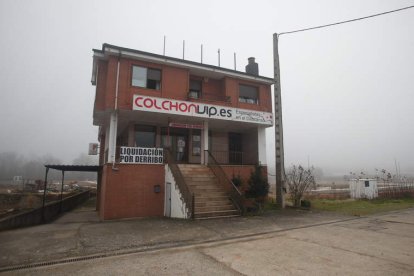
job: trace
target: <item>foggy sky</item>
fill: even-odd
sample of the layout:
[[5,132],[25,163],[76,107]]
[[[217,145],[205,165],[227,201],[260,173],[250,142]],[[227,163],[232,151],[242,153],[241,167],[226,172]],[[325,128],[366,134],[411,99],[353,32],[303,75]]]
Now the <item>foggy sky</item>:
[[[272,33],[300,29],[369,15],[412,5],[413,1],[345,0],[305,1],[167,1],[153,0],[131,1],[41,1],[1,0],[0,5],[0,126],[0,152],[15,151],[25,155],[41,155],[50,154],[69,163],[82,152],[87,152],[88,143],[97,141],[98,128],[91,125],[95,87],[90,84],[92,65],[92,48],[100,48],[105,43],[161,54],[163,50],[163,37],[166,36],[166,55],[182,58],[182,41],[185,40],[185,59],[200,61],[200,44],[204,46],[203,63],[217,65],[217,49],[221,48],[221,66],[233,69],[233,52],[237,53],[237,70],[244,70],[248,57],[254,56],[259,64],[260,75],[273,77]],[[384,168],[395,172],[395,160],[400,164],[401,172],[414,174],[414,103],[414,9],[329,28],[281,36],[279,43],[281,74],[285,153],[285,165],[310,163],[328,172],[340,174],[361,170],[373,172],[374,168]],[[268,144],[274,144],[270,129]]]

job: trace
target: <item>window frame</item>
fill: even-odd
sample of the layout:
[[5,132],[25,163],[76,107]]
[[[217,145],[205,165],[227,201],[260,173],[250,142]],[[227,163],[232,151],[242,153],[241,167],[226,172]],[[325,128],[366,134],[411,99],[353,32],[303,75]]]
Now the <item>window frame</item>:
[[[156,148],[157,146],[157,141],[156,143],[157,137],[157,126],[151,125],[135,124],[134,127],[134,146],[137,147],[152,148]],[[144,146],[138,145],[137,140],[137,136],[139,132],[144,133],[153,133],[154,137],[152,142],[153,146]]]
[[[249,84],[239,83],[239,102],[241,103],[245,103],[250,104],[259,105],[259,91],[260,91],[258,86],[251,85]],[[246,87],[250,89],[252,88],[255,90],[256,96],[255,98],[243,95],[242,97],[241,93],[241,89],[242,87]]]
[[[157,68],[154,68],[138,65],[133,64],[131,67],[131,81],[130,83],[132,87],[135,87],[147,89],[159,91],[161,90],[162,82],[162,70]],[[140,81],[140,79],[136,78],[134,78],[134,70],[135,68],[140,69],[144,69],[145,71],[145,77],[144,75],[141,81],[145,80],[145,84],[141,85],[134,83],[134,80]],[[155,74],[159,74],[159,80],[153,78],[149,78],[149,75],[150,75]],[[153,87],[154,85],[148,85],[150,80],[151,84],[155,84],[155,88]],[[149,70],[154,72],[151,74],[152,73],[149,74]]]
[[[197,79],[190,79],[189,82],[189,90],[188,97],[190,98],[197,99],[201,99],[202,95],[202,81]],[[195,82],[199,83],[200,89],[192,89],[191,84],[191,82]]]

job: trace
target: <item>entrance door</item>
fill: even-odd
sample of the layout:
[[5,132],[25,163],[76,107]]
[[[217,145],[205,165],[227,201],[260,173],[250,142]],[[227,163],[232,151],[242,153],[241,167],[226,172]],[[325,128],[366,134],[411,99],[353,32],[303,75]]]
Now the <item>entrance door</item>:
[[168,128],[162,128],[162,147],[166,146],[170,148],[175,159],[179,163],[188,163],[188,153],[189,145],[188,141],[189,133],[188,129],[174,128],[166,129]]
[[176,136],[176,161],[180,162],[187,161],[185,160],[188,155],[186,150],[187,146],[187,141],[186,136]]
[[229,163],[232,164],[242,164],[243,159],[242,134],[238,133],[229,133]]
[[166,183],[165,200],[165,206],[166,211],[165,212],[165,216],[170,217],[171,217],[171,183],[167,182]]

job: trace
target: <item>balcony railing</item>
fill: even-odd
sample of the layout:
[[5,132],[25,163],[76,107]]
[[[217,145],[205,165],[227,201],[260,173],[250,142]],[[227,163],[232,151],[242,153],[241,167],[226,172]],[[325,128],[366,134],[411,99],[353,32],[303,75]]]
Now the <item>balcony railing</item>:
[[229,103],[231,102],[231,98],[230,97],[225,95],[221,95],[205,92],[195,93],[193,92],[189,92],[188,95],[188,99],[191,100],[199,100],[209,102],[224,102]]

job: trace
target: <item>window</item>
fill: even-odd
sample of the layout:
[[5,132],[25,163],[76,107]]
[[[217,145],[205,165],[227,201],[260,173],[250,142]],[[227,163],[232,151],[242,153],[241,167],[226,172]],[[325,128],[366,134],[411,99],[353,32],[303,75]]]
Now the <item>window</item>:
[[258,89],[257,87],[240,84],[239,87],[239,102],[249,103],[254,104],[258,104]]
[[137,66],[133,66],[132,69],[132,86],[142,87],[145,88],[159,90],[161,86],[161,70],[148,68]]
[[201,97],[201,91],[202,85],[201,81],[197,80],[190,80],[190,84],[189,95],[190,98],[194,98],[197,99]]
[[151,148],[157,146],[155,145],[156,137],[156,127],[154,126],[137,125],[136,127],[135,125],[135,146],[138,147],[147,147]]
[[365,187],[369,187],[370,185],[369,186],[369,181],[365,181]]

